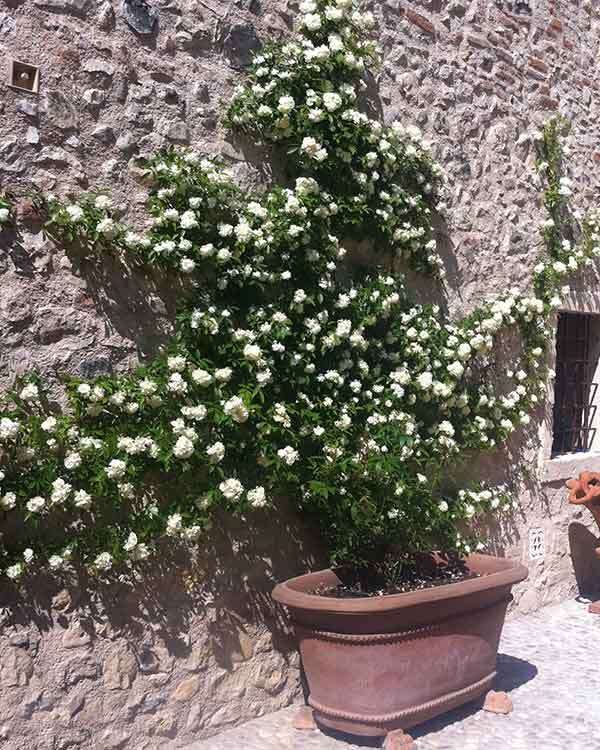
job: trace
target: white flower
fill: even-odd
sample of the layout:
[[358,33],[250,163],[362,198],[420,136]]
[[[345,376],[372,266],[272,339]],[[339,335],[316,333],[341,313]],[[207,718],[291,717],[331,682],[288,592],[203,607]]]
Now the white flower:
[[131,532],[123,545],[123,549],[127,552],[130,552],[134,550],[138,543],[138,538],[135,532]]
[[226,367],[224,368],[220,368],[215,371],[215,379],[221,382],[229,382],[232,376],[233,372],[231,368]]
[[90,385],[86,383],[83,383],[78,386],[77,391],[82,398],[88,398],[91,394],[92,390]]
[[277,453],[278,457],[283,460],[286,464],[290,466],[294,464],[299,458],[299,452],[292,447],[288,445],[288,446],[278,450]]
[[123,498],[128,499],[132,499],[135,495],[135,490],[134,486],[130,483],[119,483],[117,486],[120,494]]
[[460,344],[457,350],[457,353],[460,360],[467,360],[470,355],[472,350],[470,345],[466,342]]
[[224,405],[224,413],[238,423],[243,423],[247,421],[249,413],[242,399],[237,396],[233,396]]
[[46,505],[46,501],[42,496],[37,496],[32,498],[26,503],[26,507],[28,511],[33,513],[41,511]]
[[177,372],[181,372],[185,369],[187,362],[186,358],[182,356],[172,356],[168,358],[167,363],[169,370]]
[[433,377],[431,372],[426,371],[417,376],[416,381],[419,387],[423,390],[427,390],[431,388],[433,381]]
[[56,504],[63,503],[69,496],[72,490],[72,485],[66,482],[62,478],[58,478],[51,483],[52,490],[50,500],[51,504]]
[[88,509],[91,505],[91,497],[85,490],[81,489],[76,492],[74,496],[74,502],[75,506],[79,508]]
[[283,96],[279,98],[278,106],[278,110],[283,114],[288,114],[295,106],[295,102],[292,96]]
[[0,208],[0,223],[5,223],[9,220],[10,213],[9,209],[2,207],[4,208]]
[[248,212],[257,217],[261,219],[266,219],[268,215],[268,210],[259,203],[255,201],[250,201],[246,207]]
[[98,570],[103,571],[107,571],[111,569],[113,564],[113,558],[111,554],[107,552],[103,552],[96,557],[94,561],[94,565]]
[[220,483],[219,489],[224,496],[229,500],[237,500],[242,494],[244,490],[243,485],[236,478],[230,478]]
[[4,418],[0,418],[0,439],[15,439],[20,429],[20,423],[7,417],[2,417]]
[[9,492],[0,497],[0,507],[4,510],[10,510],[14,508],[16,504],[16,494],[13,492]]
[[322,21],[320,15],[317,13],[308,13],[301,17],[301,24],[305,27],[310,31],[315,31],[321,28]]
[[202,531],[201,526],[197,525],[191,525],[193,526],[183,529],[182,534],[183,538],[188,542],[193,542],[197,541]]
[[246,344],[243,350],[243,354],[245,358],[251,362],[256,362],[260,360],[262,356],[261,348],[257,345],[251,344]]
[[201,368],[196,368],[198,369],[193,370],[191,374],[193,381],[202,387],[206,387],[212,383],[213,379],[209,372]]
[[246,242],[250,240],[253,235],[253,231],[251,227],[246,220],[242,220],[234,227],[234,232],[237,238],[241,242]]
[[188,390],[188,385],[179,372],[174,372],[170,377],[167,383],[167,388],[170,392],[178,394],[181,393],[186,393]]
[[8,578],[12,580],[16,579],[21,576],[24,571],[24,564],[20,562],[8,567],[5,572]]
[[198,221],[195,214],[192,210],[188,210],[181,214],[180,219],[180,223],[183,229],[188,229],[193,228],[198,226]]
[[314,137],[307,136],[302,139],[301,150],[305,152],[309,157],[318,161],[323,161],[327,156],[327,152],[319,142],[318,143]]
[[212,445],[207,447],[206,452],[211,463],[218,463],[222,460],[225,455],[225,447],[222,442],[218,441]]
[[54,431],[57,425],[57,420],[53,417],[49,417],[41,423],[41,429],[45,431],[50,433]]
[[190,258],[185,257],[180,260],[180,268],[183,273],[189,274],[193,272],[196,268],[196,264],[194,260]]
[[81,455],[76,452],[71,452],[66,455],[64,460],[64,464],[65,468],[69,470],[76,468],[80,466],[82,462]]
[[450,437],[454,436],[455,432],[453,425],[448,421],[442,421],[438,426],[438,431],[441,433]]
[[176,246],[174,242],[170,240],[165,240],[161,242],[156,244],[154,248],[155,252],[159,253],[170,253],[174,251]]
[[177,458],[184,459],[190,458],[194,451],[194,445],[192,441],[187,437],[185,435],[181,435],[176,442],[173,451],[174,454]]
[[253,489],[248,491],[247,496],[250,503],[252,507],[257,508],[264,507],[266,504],[266,495],[264,487],[258,486]]
[[99,402],[104,398],[105,394],[104,389],[99,386],[94,386],[90,393],[90,400],[95,403]]
[[115,226],[114,221],[110,218],[105,218],[99,222],[96,226],[96,230],[99,234],[103,234],[108,238],[113,238],[115,231]]
[[39,391],[38,387],[34,384],[30,383],[23,388],[20,393],[20,398],[26,401],[38,400],[39,395]]
[[126,462],[119,459],[113,459],[105,469],[105,472],[110,479],[117,480],[123,478],[126,472],[127,468]]
[[330,92],[323,94],[323,105],[328,111],[332,112],[339,108],[342,104],[342,99],[340,95],[334,92]]
[[325,9],[325,15],[328,20],[337,21],[341,20],[343,17],[343,8],[331,6],[327,6]]
[[196,406],[185,406],[181,408],[181,412],[183,416],[196,421],[202,421],[206,417],[207,413],[207,408],[203,405],[198,405]]
[[140,390],[143,395],[151,395],[155,393],[158,387],[155,382],[149,379],[145,379],[140,381],[138,385]]
[[456,378],[461,377],[464,372],[464,367],[459,361],[455,361],[446,367],[449,374]]
[[104,195],[100,195],[95,198],[94,204],[95,208],[99,210],[106,210],[110,209],[112,205],[112,201],[108,196]]
[[35,555],[34,551],[30,548],[26,548],[23,553],[23,556],[26,564],[27,564],[31,563],[35,556]]
[[126,394],[122,391],[117,391],[109,397],[109,404],[120,407],[124,404],[126,398]]
[[52,570],[57,570],[61,569],[64,565],[65,561],[63,557],[59,555],[52,555],[48,561],[49,565]]
[[80,221],[84,215],[84,211],[79,205],[75,204],[70,205],[66,206],[66,211],[71,221],[76,222]]
[[166,531],[167,535],[172,536],[177,536],[183,527],[182,518],[181,514],[175,513],[168,517],[166,527]]

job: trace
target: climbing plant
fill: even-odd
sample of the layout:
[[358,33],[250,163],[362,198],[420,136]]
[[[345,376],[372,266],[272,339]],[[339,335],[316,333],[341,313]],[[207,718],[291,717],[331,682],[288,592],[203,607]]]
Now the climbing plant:
[[[553,121],[537,136],[539,173],[545,182],[544,200],[551,217],[544,226],[545,251],[534,271],[533,290],[510,290],[454,322],[436,305],[416,304],[397,269],[405,264],[443,284],[443,264],[437,253],[432,220],[443,208],[445,176],[418,128],[396,122],[387,127],[370,115],[365,93],[367,68],[377,65],[379,53],[369,34],[374,18],[349,0],[304,0],[291,39],[261,49],[228,108],[224,122],[285,156],[288,181],[254,195],[240,189],[222,165],[189,149],[164,150],[146,165],[154,183],[146,204],[150,221],[143,232],[125,226],[105,193],[84,195],[74,203],[46,196],[46,231],[59,242],[82,245],[98,252],[117,251],[140,264],[191,277],[193,289],[177,317],[175,335],[165,350],[130,373],[85,381],[67,377],[68,408],[62,409],[49,400],[43,379],[35,374],[22,377],[0,402],[0,504],[4,517],[0,566],[11,580],[45,567],[60,572],[80,564],[101,575],[148,563],[164,540],[200,546],[210,524],[226,512],[242,516],[276,513],[281,497],[292,499],[300,510],[318,518],[334,562],[359,567],[380,565],[393,548],[406,558],[433,547],[460,556],[481,545],[473,521],[486,512],[508,512],[515,503],[508,488],[475,484],[450,490],[444,482],[448,467],[475,451],[494,448],[528,420],[545,392],[549,314],[560,304],[562,278],[597,255],[598,225],[592,216],[579,227],[567,208],[572,183],[562,174],[561,121]],[[511,369],[502,364],[502,378],[492,373],[499,336],[518,329],[524,342]],[[356,240],[370,241],[372,266],[352,262]],[[0,200],[0,223],[12,217],[10,202]]]

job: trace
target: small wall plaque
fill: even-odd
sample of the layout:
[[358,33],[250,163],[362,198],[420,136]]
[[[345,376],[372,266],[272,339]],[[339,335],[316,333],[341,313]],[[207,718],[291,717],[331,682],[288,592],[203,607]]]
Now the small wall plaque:
[[545,534],[543,528],[532,528],[529,532],[529,560],[543,560],[545,556]]
[[39,68],[30,64],[11,59],[9,66],[9,79],[8,83],[11,87],[21,91],[37,94],[39,86]]

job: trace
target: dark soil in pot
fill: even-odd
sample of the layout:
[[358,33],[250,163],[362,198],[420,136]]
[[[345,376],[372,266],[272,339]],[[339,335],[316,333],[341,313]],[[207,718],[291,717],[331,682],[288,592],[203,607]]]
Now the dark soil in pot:
[[352,598],[373,597],[411,592],[468,580],[479,577],[479,573],[469,569],[463,559],[427,555],[390,564],[357,570],[340,568],[335,571],[342,584],[336,586],[322,585],[309,592],[318,596],[341,598]]

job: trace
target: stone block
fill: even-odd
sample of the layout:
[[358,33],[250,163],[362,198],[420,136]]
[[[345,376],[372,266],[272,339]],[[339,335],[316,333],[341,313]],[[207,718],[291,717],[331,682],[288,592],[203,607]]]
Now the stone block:
[[112,645],[109,654],[104,661],[103,670],[103,677],[104,685],[110,690],[122,690],[130,688],[134,680],[137,673],[137,660],[131,651],[125,646],[119,643]]
[[187,702],[195,695],[199,688],[200,684],[200,678],[197,676],[192,676],[181,681],[173,693],[171,697],[173,701]]

